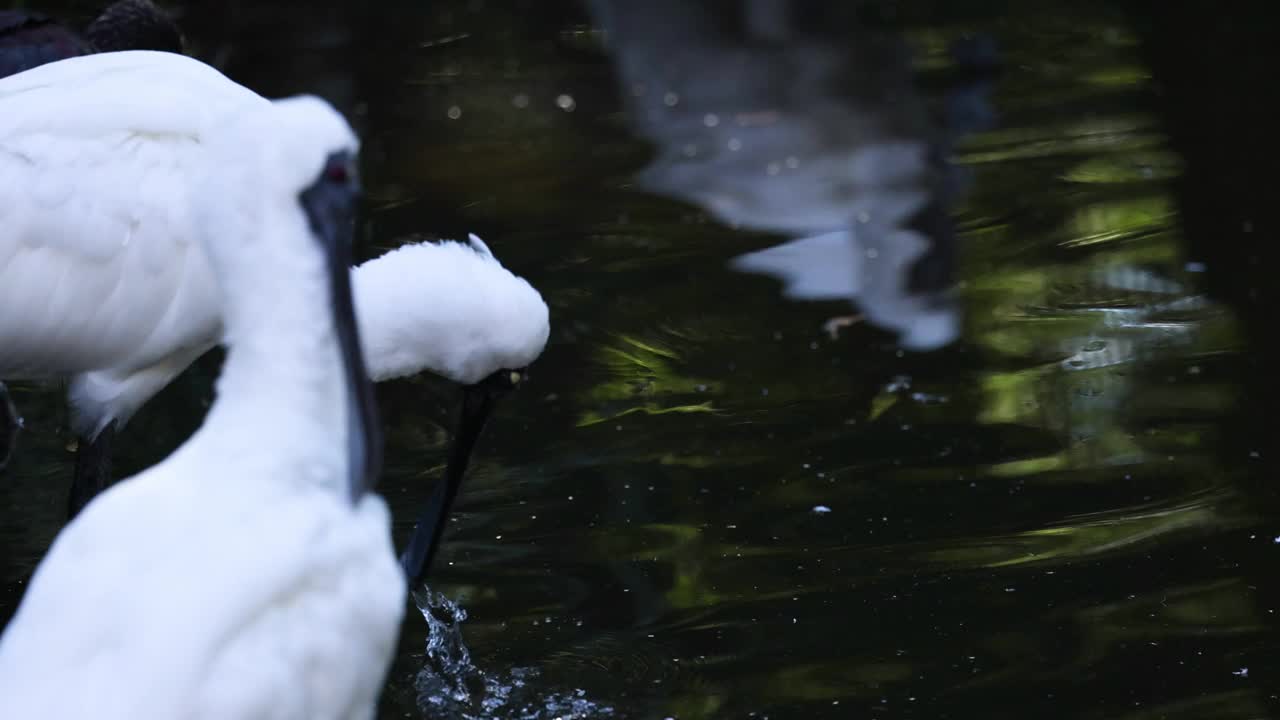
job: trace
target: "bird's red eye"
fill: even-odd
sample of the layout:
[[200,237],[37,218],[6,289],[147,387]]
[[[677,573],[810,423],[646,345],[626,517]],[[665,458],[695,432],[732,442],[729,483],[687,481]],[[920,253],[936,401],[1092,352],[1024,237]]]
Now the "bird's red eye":
[[325,176],[327,180],[337,183],[345,183],[349,181],[349,172],[347,168],[344,164],[330,164],[325,171]]

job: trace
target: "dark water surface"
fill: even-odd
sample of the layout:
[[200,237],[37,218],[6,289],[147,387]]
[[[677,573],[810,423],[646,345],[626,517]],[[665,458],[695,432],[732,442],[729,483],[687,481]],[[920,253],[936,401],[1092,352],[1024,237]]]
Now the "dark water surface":
[[[365,136],[366,256],[423,233],[479,233],[551,306],[553,335],[529,382],[499,409],[461,496],[431,587],[459,603],[463,646],[449,647],[444,673],[423,670],[428,627],[411,611],[380,717],[552,718],[1280,718],[1280,505],[1273,489],[1275,447],[1264,444],[1268,363],[1259,362],[1251,316],[1228,293],[1208,293],[1217,267],[1195,252],[1178,183],[1232,187],[1231,177],[1188,177],[1200,167],[1170,140],[1169,99],[1152,76],[1149,27],[1131,7],[1086,2],[977,3],[966,15],[943,3],[871,5],[751,48],[785,63],[785,86],[807,88],[809,68],[877,41],[862,28],[900,31],[913,48],[917,85],[936,118],[947,106],[948,44],[957,38],[988,38],[1003,68],[989,95],[990,113],[950,150],[962,171],[932,179],[956,226],[958,341],[932,351],[903,351],[890,328],[863,321],[830,336],[823,324],[853,311],[845,301],[795,302],[770,277],[733,272],[733,258],[786,240],[731,217],[777,202],[766,216],[788,228],[842,201],[722,191],[730,205],[678,196],[652,170],[664,136],[716,143],[699,103],[733,103],[777,67],[666,78],[688,92],[667,108],[692,108],[690,129],[657,105],[645,126],[586,7],[567,2],[195,3],[181,9],[192,51],[265,95],[316,91],[339,104]],[[59,389],[10,387],[27,423],[0,492],[0,616],[12,612],[25,580],[59,528],[72,459]],[[378,388],[388,436],[384,478],[399,538],[442,468],[456,389],[429,377]],[[924,131],[888,54],[859,64],[853,96],[869,130],[849,131],[845,115],[801,128],[798,164]],[[199,425],[219,359],[207,358],[147,407],[121,436],[117,467],[124,473],[155,463]],[[695,23],[627,24],[633,33],[671,33],[672,47],[702,48],[689,67],[709,67],[743,48]],[[1249,298],[1250,276],[1215,280]],[[1249,234],[1264,218],[1223,218]],[[437,643],[458,643],[446,628],[430,633]]]

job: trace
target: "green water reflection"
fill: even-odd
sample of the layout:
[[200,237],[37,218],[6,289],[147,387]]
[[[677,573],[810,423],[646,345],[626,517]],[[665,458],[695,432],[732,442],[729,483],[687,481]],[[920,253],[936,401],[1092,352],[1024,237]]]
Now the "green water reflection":
[[[1172,183],[1184,170],[1150,107],[1152,81],[1122,16],[1088,3],[1038,3],[979,20],[902,11],[925,68],[945,68],[945,41],[967,30],[998,36],[1009,66],[994,92],[1000,127],[965,140],[955,153],[974,181],[955,213],[962,232],[963,342],[929,355],[898,352],[888,335],[862,323],[829,338],[821,325],[848,305],[785,303],[774,280],[731,273],[726,261],[773,240],[717,225],[698,209],[641,194],[630,181],[652,152],[628,133],[606,54],[577,4],[447,2],[335,4],[299,20],[280,2],[235,3],[226,14],[191,4],[183,18],[194,47],[238,78],[274,93],[320,89],[349,111],[366,134],[367,255],[415,233],[480,233],[507,265],[539,286],[552,309],[553,337],[529,384],[500,410],[461,498],[434,586],[467,606],[466,640],[481,667],[537,666],[545,688],[579,688],[623,718],[988,717],[1239,718],[1268,716],[1276,697],[1275,509],[1256,497],[1258,456],[1234,451],[1224,435],[1248,383],[1242,335],[1230,311],[1203,296],[1197,269],[1186,264]],[[59,393],[22,384],[11,389],[29,424],[0,491],[4,613],[16,606],[26,576],[55,532],[70,469]],[[452,389],[427,378],[379,388],[388,427],[386,490],[401,538],[442,465]],[[121,467],[139,468],[162,456],[198,424],[218,362],[209,358],[144,411],[123,436]],[[423,624],[410,618],[381,717],[419,716],[413,678],[422,665]]]

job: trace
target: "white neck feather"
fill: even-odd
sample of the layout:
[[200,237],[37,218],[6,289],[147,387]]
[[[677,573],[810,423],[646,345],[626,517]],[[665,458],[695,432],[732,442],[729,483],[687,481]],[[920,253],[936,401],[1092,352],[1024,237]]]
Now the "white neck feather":
[[[234,467],[255,467],[254,476],[345,493],[347,478],[347,399],[345,376],[332,318],[327,265],[300,212],[277,213],[278,222],[268,223],[264,232],[293,234],[299,242],[258,242],[261,251],[219,275],[223,276],[225,339],[229,349],[217,386],[217,397],[200,431],[189,444],[230,459]],[[311,252],[296,252],[310,245]]]

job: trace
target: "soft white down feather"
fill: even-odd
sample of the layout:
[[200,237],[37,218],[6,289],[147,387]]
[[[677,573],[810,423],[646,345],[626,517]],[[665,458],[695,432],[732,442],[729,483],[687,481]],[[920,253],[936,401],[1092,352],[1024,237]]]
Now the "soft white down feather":
[[[0,207],[5,210],[0,236],[0,379],[72,377],[70,393],[76,430],[92,437],[113,420],[121,424],[222,337],[215,283],[205,254],[195,239],[194,206],[206,200],[192,192],[191,182],[205,153],[193,128],[215,127],[230,113],[268,101],[201,64],[186,74],[187,85],[158,92],[138,91],[166,81],[167,67],[137,65],[135,53],[113,53],[52,63],[0,80]],[[354,291],[370,375],[379,380],[430,370],[460,383],[471,383],[499,370],[525,367],[540,355],[549,333],[548,308],[536,290],[506,269],[474,235],[470,243],[412,243],[354,269]],[[105,167],[127,155],[136,176],[125,178]],[[77,72],[92,63],[94,76]],[[118,88],[123,75],[135,86]],[[106,86],[128,95],[109,96]]]
[[[300,206],[299,192],[320,177],[328,156],[358,149],[345,120],[320,100],[305,98],[267,103],[194,60],[171,54],[135,52],[79,58],[37,68],[19,83],[0,84],[0,151],[7,173],[24,164],[39,171],[27,188],[3,187],[7,197],[29,192],[45,178],[66,178],[78,188],[64,199],[103,225],[104,238],[34,231],[83,229],[79,217],[27,214],[16,250],[30,271],[53,268],[51,301],[88,312],[96,301],[75,290],[105,264],[115,269],[114,281],[98,281],[97,303],[123,301],[143,270],[168,281],[192,267],[190,244],[200,243],[209,256],[210,312],[224,320],[229,349],[214,404],[201,428],[168,459],[103,494],[62,531],[34,574],[19,609],[0,639],[0,717],[11,718],[367,720],[373,716],[404,611],[405,582],[391,546],[388,513],[381,499],[368,493],[352,502],[348,481],[354,462],[349,444],[350,386],[336,338],[326,259]],[[146,327],[81,328],[108,341],[96,346],[66,331],[62,342],[108,358],[125,356],[111,332],[128,333],[138,346],[181,333],[180,312],[171,305],[147,309]],[[118,214],[91,190],[113,192],[153,214]],[[175,271],[163,257],[179,245],[188,253]],[[182,303],[190,299],[177,282],[170,287]],[[163,234],[148,223],[168,221]]]

